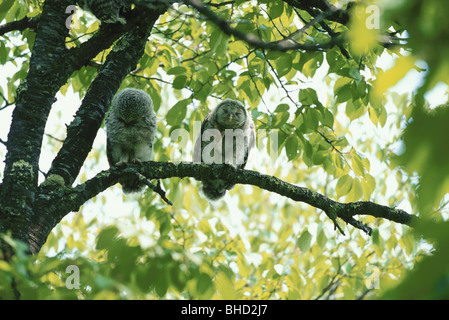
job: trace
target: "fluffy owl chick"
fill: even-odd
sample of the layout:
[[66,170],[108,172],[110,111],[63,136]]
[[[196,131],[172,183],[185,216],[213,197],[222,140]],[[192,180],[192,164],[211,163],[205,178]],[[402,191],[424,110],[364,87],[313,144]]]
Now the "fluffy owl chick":
[[[225,163],[231,165],[237,169],[242,169],[245,167],[250,151],[255,146],[255,129],[254,122],[242,103],[235,100],[227,99],[222,102],[206,116],[202,123],[201,132],[195,143],[193,161],[209,164],[216,163]],[[231,190],[235,185],[219,179],[212,180],[202,180],[201,189],[204,195],[210,200],[217,200],[223,197],[227,190]]]
[[[109,113],[106,119],[107,143],[107,157],[110,166],[119,165],[124,165],[128,163],[139,163],[149,161],[152,155],[153,146],[156,130],[156,116],[153,110],[153,103],[151,97],[142,90],[128,88],[119,92],[113,99]],[[121,181],[124,193],[129,193],[141,191],[144,185],[135,178],[127,178]]]

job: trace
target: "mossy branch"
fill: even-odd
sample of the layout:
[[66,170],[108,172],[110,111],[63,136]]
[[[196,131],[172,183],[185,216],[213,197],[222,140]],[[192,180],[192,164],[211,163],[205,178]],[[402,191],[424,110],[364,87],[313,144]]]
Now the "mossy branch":
[[220,164],[211,165],[192,163],[155,162],[151,161],[138,165],[130,165],[126,167],[114,167],[99,173],[93,178],[74,188],[68,193],[63,201],[59,201],[61,207],[57,210],[62,214],[61,218],[70,211],[75,211],[88,200],[118,182],[126,175],[134,175],[138,172],[147,179],[164,179],[176,177],[182,178],[189,177],[199,180],[206,179],[223,179],[235,184],[243,184],[256,186],[262,189],[273,192],[298,202],[302,202],[324,211],[342,234],[343,230],[337,225],[337,219],[340,219],[356,228],[361,230],[370,235],[373,229],[353,217],[360,215],[368,215],[411,226],[418,221],[418,217],[412,215],[400,209],[385,206],[367,201],[344,203],[338,202],[310,189],[295,185],[272,176],[249,170],[237,170],[228,165]]

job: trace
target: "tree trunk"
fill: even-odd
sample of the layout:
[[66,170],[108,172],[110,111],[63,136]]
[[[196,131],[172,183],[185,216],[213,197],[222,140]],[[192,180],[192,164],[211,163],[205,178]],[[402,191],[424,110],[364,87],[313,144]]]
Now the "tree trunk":
[[[7,152],[3,182],[0,186],[0,234],[10,233],[11,237],[26,243],[31,254],[37,253],[45,242],[50,232],[68,212],[60,212],[61,205],[56,208],[54,201],[65,194],[76,178],[91,148],[97,132],[101,125],[112,98],[126,75],[135,68],[144,51],[145,45],[155,21],[164,12],[144,9],[134,10],[128,13],[129,20],[124,27],[120,24],[110,25],[104,24],[91,39],[76,49],[69,49],[64,45],[69,32],[65,23],[68,16],[64,11],[72,3],[68,0],[62,1],[50,0],[45,3],[36,32],[36,37],[27,78],[17,89],[17,98],[7,143]],[[39,187],[38,183],[39,161],[45,126],[57,92],[66,82],[72,73],[88,63],[100,52],[108,47],[121,36],[122,36],[109,55],[89,89],[73,121],[68,128],[65,143],[55,159],[45,181]],[[53,203],[48,203],[47,199],[52,199]]]

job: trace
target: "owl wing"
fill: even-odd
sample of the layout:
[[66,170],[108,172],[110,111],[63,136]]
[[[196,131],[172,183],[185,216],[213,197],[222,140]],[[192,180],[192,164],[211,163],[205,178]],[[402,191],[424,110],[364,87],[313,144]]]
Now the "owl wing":
[[[149,145],[148,146],[147,152],[151,155],[153,153],[153,149],[157,126],[156,114],[153,112],[152,114],[144,119],[144,122],[146,129],[149,133],[149,137],[147,141],[145,142]],[[149,161],[151,159],[145,159],[145,161]]]
[[110,129],[111,123],[111,119],[112,115],[110,112],[106,117],[105,121],[106,133],[107,133],[106,138],[106,151],[108,162],[111,168],[115,163],[112,153],[112,142],[110,138],[110,134],[111,128]]
[[112,152],[111,141],[107,136],[106,146],[106,150],[108,162],[111,167],[115,164],[114,160],[113,159]]
[[253,121],[251,119],[250,122],[248,131],[249,134],[247,138],[248,144],[246,147],[245,152],[244,159],[242,163],[238,165],[237,169],[244,169],[246,165],[251,149],[255,146],[255,126]]
[[201,128],[194,147],[193,161],[196,163],[202,163],[202,138],[204,131],[209,125],[212,115],[212,111],[208,113],[208,114],[204,119],[202,123]]

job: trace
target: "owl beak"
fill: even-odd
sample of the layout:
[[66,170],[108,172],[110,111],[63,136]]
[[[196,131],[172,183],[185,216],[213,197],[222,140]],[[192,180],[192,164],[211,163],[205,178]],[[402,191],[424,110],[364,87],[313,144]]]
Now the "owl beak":
[[232,112],[229,116],[229,121],[233,121],[233,115]]
[[131,120],[129,121],[125,121],[125,125],[128,126],[130,126],[135,124],[138,122],[135,120]]

